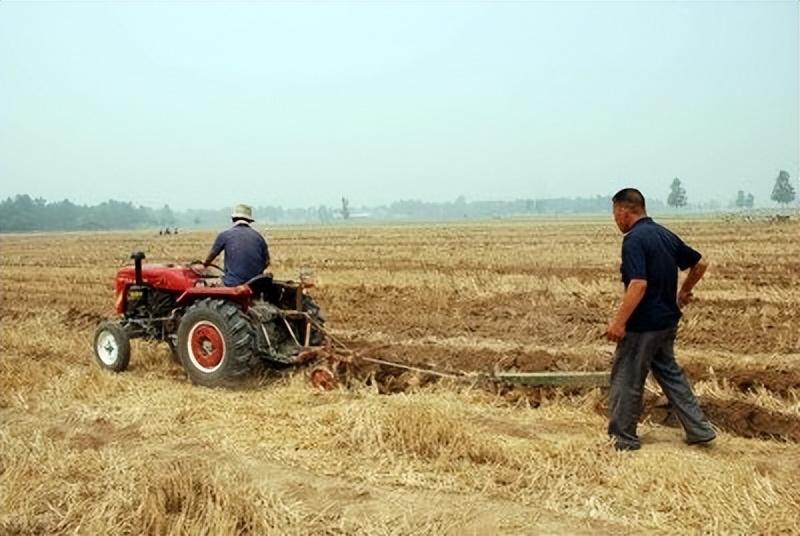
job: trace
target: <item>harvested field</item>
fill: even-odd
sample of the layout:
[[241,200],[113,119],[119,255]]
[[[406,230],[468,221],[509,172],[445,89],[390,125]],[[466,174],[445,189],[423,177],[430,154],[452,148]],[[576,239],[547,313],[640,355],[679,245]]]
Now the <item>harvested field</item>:
[[[605,440],[605,393],[600,389],[524,389],[438,381],[409,372],[376,369],[373,383],[322,393],[309,387],[302,372],[255,374],[238,389],[213,390],[192,386],[164,346],[135,341],[129,371],[116,375],[101,370],[92,359],[91,338],[96,321],[113,315],[113,275],[132,250],[145,250],[151,263],[202,259],[214,237],[212,232],[159,236],[153,232],[0,236],[0,533],[230,534],[625,533],[635,532],[790,533],[800,524],[800,222],[670,220],[664,222],[710,258],[711,267],[683,321],[677,355],[721,434],[713,447],[688,447],[661,405],[657,387],[651,384],[641,430],[643,450],[617,454]],[[607,370],[614,348],[602,338],[606,322],[621,293],[618,273],[620,237],[609,220],[491,222],[464,224],[278,228],[268,231],[275,275],[289,279],[308,266],[318,274],[317,300],[326,308],[331,333],[367,355],[450,372],[509,370]]]

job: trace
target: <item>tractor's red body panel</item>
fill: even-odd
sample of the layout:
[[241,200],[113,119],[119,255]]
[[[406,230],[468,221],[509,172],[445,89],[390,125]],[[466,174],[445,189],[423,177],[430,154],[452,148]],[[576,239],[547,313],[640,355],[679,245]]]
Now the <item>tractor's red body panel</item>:
[[[199,298],[208,297],[227,298],[238,303],[246,310],[251,297],[251,289],[245,285],[234,287],[211,287],[205,286],[205,281],[190,268],[186,266],[153,264],[143,264],[142,269],[142,284],[149,285],[158,290],[173,293],[178,297],[178,302],[185,305]],[[136,283],[134,266],[127,266],[119,269],[116,278],[116,312],[122,315],[125,311],[126,289]]]
[[[144,284],[150,285],[161,290],[178,292],[182,292],[189,288],[194,287],[200,277],[188,267],[172,265],[144,264],[142,267],[142,279]],[[135,283],[135,270],[133,266],[127,266],[120,269],[117,274],[116,283],[116,290],[118,294],[128,286]]]

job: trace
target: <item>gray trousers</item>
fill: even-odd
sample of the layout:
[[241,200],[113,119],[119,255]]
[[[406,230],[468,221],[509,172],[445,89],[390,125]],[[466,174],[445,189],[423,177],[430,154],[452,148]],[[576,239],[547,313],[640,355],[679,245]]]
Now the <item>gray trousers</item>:
[[677,331],[677,327],[664,330],[647,332],[628,332],[618,344],[611,374],[609,419],[608,434],[614,438],[618,448],[637,449],[640,445],[636,430],[641,411],[644,386],[647,375],[651,370],[684,428],[688,443],[704,442],[714,438],[715,432],[699,406],[698,402],[675,359],[674,346]]

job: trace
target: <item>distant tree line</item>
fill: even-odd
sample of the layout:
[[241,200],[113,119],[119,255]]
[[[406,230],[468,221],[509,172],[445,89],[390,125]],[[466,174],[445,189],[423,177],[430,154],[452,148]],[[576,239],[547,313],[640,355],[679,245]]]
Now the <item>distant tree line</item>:
[[[447,202],[428,202],[417,200],[402,200],[386,205],[362,210],[369,210],[371,216],[382,219],[406,218],[425,219],[472,219],[532,215],[577,214],[607,213],[611,204],[611,196],[599,196],[582,198],[520,199],[509,201],[476,201],[468,202],[464,196],[459,196],[456,200]],[[664,205],[655,199],[652,206],[658,208]]]
[[136,206],[131,203],[111,200],[93,206],[77,205],[68,200],[49,202],[41,198],[32,198],[27,195],[18,195],[0,202],[0,231],[8,232],[21,231],[126,229],[160,225],[175,225],[174,215],[168,206],[158,209]]
[[[528,198],[506,201],[469,201],[462,195],[452,201],[432,202],[417,200],[400,200],[387,205],[356,207],[343,195],[339,207],[320,206],[303,208],[286,208],[279,206],[257,206],[254,210],[258,224],[295,223],[330,223],[336,220],[419,220],[436,221],[564,214],[569,215],[608,213],[611,202],[611,196],[538,199]],[[0,202],[0,232],[68,230],[101,230],[167,227],[195,228],[222,227],[230,223],[230,208],[173,211],[168,205],[155,209],[126,202],[111,200],[92,206],[75,204],[68,200],[49,202],[41,198],[32,198],[28,195],[18,195]],[[719,210],[725,208],[715,201],[702,205],[689,206],[687,191],[678,177],[671,181],[667,202],[670,207],[706,210]],[[787,171],[780,171],[770,198],[784,207],[796,200],[796,194]],[[743,209],[753,208],[755,201],[753,194],[740,190],[731,205]],[[657,212],[666,206],[661,200],[648,198],[648,209]]]
[[[609,211],[610,195],[583,198],[523,199],[508,201],[467,201],[463,195],[453,201],[431,202],[416,200],[403,200],[375,207],[352,207],[349,200],[343,196],[341,206],[337,208],[324,206],[301,208],[286,208],[278,206],[261,206],[254,209],[258,223],[330,223],[336,220],[352,220],[368,218],[374,220],[395,220],[412,219],[433,221],[508,217],[512,216],[603,213]],[[49,202],[41,198],[32,198],[28,195],[18,195],[0,202],[0,232],[68,230],[119,230],[162,227],[196,228],[201,227],[221,227],[230,223],[230,208],[174,211],[167,205],[157,209],[111,200],[95,205],[78,205],[68,200]],[[657,209],[664,206],[656,200],[649,205]]]
[[[23,194],[0,201],[0,232],[37,231],[121,230],[162,227],[221,227],[230,222],[230,208],[223,208],[214,210],[194,209],[174,211],[167,205],[157,209],[135,205],[130,202],[111,200],[93,206],[76,204],[68,200],[53,202]],[[461,196],[452,202],[426,202],[418,200],[404,200],[381,206],[351,208],[349,200],[343,196],[340,210],[324,206],[303,208],[286,208],[278,206],[263,206],[254,208],[257,220],[264,223],[329,223],[338,219],[344,220],[368,217],[372,219],[419,219],[432,220],[497,217],[531,214],[584,213],[608,211],[609,197],[571,199],[567,198],[541,200],[527,199],[512,201],[484,201],[468,202]]]
[[[226,225],[230,220],[230,209],[173,211],[167,204],[157,209],[135,205],[130,202],[111,200],[95,205],[79,205],[67,200],[53,202],[23,194],[0,201],[0,232],[67,230],[68,231],[91,230],[123,230],[160,227],[179,227],[219,226]],[[281,207],[257,207],[256,213],[259,220],[272,221],[303,222],[309,218],[309,211],[305,209],[285,209]],[[316,217],[315,209],[312,216]]]

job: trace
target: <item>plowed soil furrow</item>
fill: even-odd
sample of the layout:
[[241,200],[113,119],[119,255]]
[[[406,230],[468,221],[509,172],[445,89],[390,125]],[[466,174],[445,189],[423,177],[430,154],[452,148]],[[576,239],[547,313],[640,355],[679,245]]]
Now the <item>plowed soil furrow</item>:
[[761,407],[755,404],[737,400],[727,400],[708,397],[700,397],[701,404],[710,419],[716,426],[725,431],[742,437],[766,439],[772,439],[777,438],[800,443],[800,416],[783,413]]
[[692,380],[697,381],[718,379],[723,380],[732,386],[742,391],[749,391],[759,387],[764,388],[779,395],[787,395],[791,389],[800,389],[800,369],[780,368],[773,368],[766,366],[733,364],[725,368],[716,368],[712,371],[706,366],[700,363],[692,362],[683,366],[684,370]]
[[[755,403],[741,400],[727,399],[711,396],[699,396],[701,406],[709,419],[717,428],[728,433],[746,438],[769,439],[775,439],[792,442],[800,442],[800,415],[786,413],[762,407]],[[674,413],[669,411],[665,405],[658,406],[650,402],[645,407],[642,418],[650,418],[659,423],[679,428],[680,424]],[[600,411],[605,411],[605,404]]]

